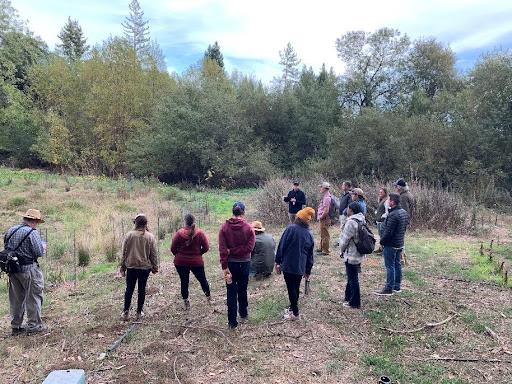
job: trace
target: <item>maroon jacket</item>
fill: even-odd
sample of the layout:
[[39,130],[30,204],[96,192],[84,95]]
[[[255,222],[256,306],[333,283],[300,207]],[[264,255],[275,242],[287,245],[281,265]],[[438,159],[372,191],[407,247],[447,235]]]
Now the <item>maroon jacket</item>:
[[186,227],[180,229],[175,235],[172,241],[171,248],[171,252],[175,255],[174,264],[178,266],[188,266],[186,267],[204,266],[204,263],[202,255],[210,250],[208,240],[204,232],[199,229],[196,229],[195,234],[190,245],[186,245],[189,238],[189,232],[190,228]]
[[219,232],[219,246],[220,262],[223,270],[224,269],[228,268],[228,261],[241,262],[249,262],[251,259],[251,254],[255,245],[255,234],[253,228],[243,218],[231,218],[222,225]]

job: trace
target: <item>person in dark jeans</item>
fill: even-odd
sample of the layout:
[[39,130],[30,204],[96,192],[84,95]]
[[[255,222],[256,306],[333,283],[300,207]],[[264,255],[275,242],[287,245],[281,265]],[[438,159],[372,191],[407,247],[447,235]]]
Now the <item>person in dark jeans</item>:
[[287,227],[280,240],[276,254],[275,261],[275,269],[278,274],[283,273],[284,278],[287,288],[290,303],[290,307],[285,310],[284,319],[293,321],[299,319],[299,312],[298,303],[300,291],[300,285],[303,277],[308,281],[314,262],[314,258],[313,254],[314,246],[314,240],[309,228],[309,223],[315,216],[315,210],[309,207],[306,207],[297,213],[295,223]]
[[129,312],[131,305],[131,300],[136,284],[138,285],[137,320],[141,320],[144,315],[143,310],[145,299],[146,287],[150,272],[154,273],[158,272],[159,263],[157,253],[157,245],[155,237],[148,229],[147,224],[148,224],[147,217],[143,214],[139,214],[134,218],[135,229],[127,233],[123,242],[121,268],[120,269],[121,274],[126,277],[126,288],[124,302],[124,309],[122,315],[122,319],[126,321],[129,319]]
[[409,222],[409,214],[400,206],[400,195],[392,192],[389,196],[389,211],[384,223],[380,243],[383,247],[383,253],[386,272],[386,282],[385,286],[382,290],[375,292],[376,295],[387,296],[401,292],[401,283],[402,275],[401,256],[403,249],[406,230]]
[[219,247],[220,261],[226,283],[228,314],[228,324],[231,329],[235,329],[238,325],[237,316],[237,309],[242,323],[248,319],[248,307],[247,290],[250,268],[251,255],[255,245],[255,233],[251,225],[246,222],[245,217],[245,205],[241,202],[236,202],[232,209],[233,217],[226,221],[221,227],[219,233]]
[[199,282],[208,302],[211,303],[210,287],[205,274],[203,255],[209,250],[209,244],[208,239],[204,232],[200,229],[196,228],[195,217],[188,213],[185,217],[185,227],[178,230],[173,238],[171,245],[171,251],[174,256],[174,264],[180,278],[181,286],[181,293],[184,303],[184,310],[190,310],[189,291],[189,277],[191,271]]
[[361,210],[361,206],[355,202],[351,202],[347,208],[347,214],[348,218],[343,229],[340,239],[340,255],[343,259],[345,263],[347,282],[345,292],[345,300],[342,306],[350,308],[360,308],[361,302],[360,297],[359,274],[361,270],[361,263],[364,256],[357,251],[356,243],[358,236],[359,223],[365,224],[365,217]]
[[300,189],[298,181],[294,181],[292,190],[288,194],[287,196],[283,197],[283,200],[289,204],[289,219],[292,224],[295,222],[295,217],[297,212],[301,210],[306,203],[306,197],[303,191]]

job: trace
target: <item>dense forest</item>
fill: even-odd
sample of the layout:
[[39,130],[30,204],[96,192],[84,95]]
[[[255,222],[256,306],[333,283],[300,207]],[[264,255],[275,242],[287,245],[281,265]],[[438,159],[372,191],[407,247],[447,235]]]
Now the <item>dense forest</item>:
[[171,182],[184,181],[215,186],[253,185],[274,174],[303,175],[314,173],[336,178],[367,176],[388,180],[400,175],[460,190],[482,191],[489,186],[510,189],[512,185],[512,54],[509,50],[492,52],[481,57],[467,73],[458,73],[454,51],[431,36],[412,41],[406,34],[394,29],[382,28],[373,32],[354,31],[343,34],[332,45],[346,69],[341,75],[328,68],[312,68],[301,65],[300,55],[288,42],[278,54],[283,75],[268,84],[238,72],[226,73],[220,45],[216,42],[205,48],[204,58],[181,74],[168,74],[162,52],[150,34],[150,25],[137,1],[132,1],[123,22],[124,36],[110,36],[101,45],[87,46],[87,34],[75,19],[69,18],[59,34],[60,43],[53,52],[28,29],[8,0],[0,0],[0,161],[6,165],[46,167],[72,173],[148,176]]

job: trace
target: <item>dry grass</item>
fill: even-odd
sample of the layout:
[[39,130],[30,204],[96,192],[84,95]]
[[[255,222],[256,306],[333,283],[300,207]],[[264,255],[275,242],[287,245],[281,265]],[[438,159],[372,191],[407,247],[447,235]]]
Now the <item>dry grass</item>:
[[[342,309],[341,302],[345,279],[341,260],[335,255],[317,258],[314,269],[311,294],[300,301],[302,320],[294,323],[282,323],[280,317],[287,302],[285,285],[281,276],[273,275],[268,280],[251,282],[249,287],[250,321],[236,332],[229,332],[226,325],[225,290],[218,262],[216,232],[222,220],[220,215],[204,227],[210,237],[212,249],[206,256],[206,268],[216,304],[207,307],[197,282],[191,277],[191,312],[183,312],[179,295],[179,280],[166,250],[168,237],[162,243],[162,272],[150,277],[146,309],[147,317],[141,327],[114,352],[103,359],[98,358],[130,326],[119,320],[125,282],[116,277],[114,267],[94,260],[75,289],[72,284],[62,284],[47,293],[43,317],[52,330],[48,334],[13,338],[8,335],[8,318],[4,316],[0,333],[1,383],[40,383],[51,369],[86,368],[89,383],[341,383],[375,383],[380,375],[390,375],[395,382],[421,384],[433,383],[462,384],[478,380],[496,383],[508,383],[512,377],[512,363],[446,362],[432,360],[434,355],[455,357],[512,360],[503,350],[512,350],[512,297],[510,289],[485,280],[487,275],[467,275],[474,266],[473,252],[478,250],[478,240],[468,237],[446,237],[435,233],[410,236],[407,245],[409,264],[405,269],[404,293],[386,299],[372,295],[373,290],[381,287],[384,277],[381,257],[371,256],[365,260],[361,280],[363,308],[359,311]],[[453,311],[459,316],[442,326],[406,335],[393,335],[380,327],[403,330],[418,328],[428,322],[442,321]],[[486,327],[492,329],[504,344],[486,333]],[[0,291],[2,305],[7,301],[4,284]],[[279,235],[280,229],[270,227],[269,232]],[[148,199],[155,193],[146,190]],[[253,210],[251,219],[260,216]]]

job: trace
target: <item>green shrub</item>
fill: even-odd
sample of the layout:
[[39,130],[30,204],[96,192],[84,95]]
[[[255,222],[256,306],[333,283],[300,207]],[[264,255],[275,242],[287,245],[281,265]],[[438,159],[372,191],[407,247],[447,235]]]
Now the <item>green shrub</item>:
[[118,245],[113,242],[109,244],[105,245],[104,250],[106,258],[106,261],[111,263],[117,261],[117,255],[119,250],[120,250]]
[[60,243],[50,244],[49,247],[49,253],[51,258],[56,259],[61,259],[64,255],[66,252],[67,248],[67,244],[59,242]]
[[8,202],[8,206],[12,207],[13,208],[18,208],[23,206],[27,203],[27,199],[23,197],[22,197],[19,196],[11,198]]
[[90,250],[86,247],[82,245],[80,245],[78,249],[78,266],[79,266],[83,268],[87,267],[90,263],[91,256],[90,255]]

